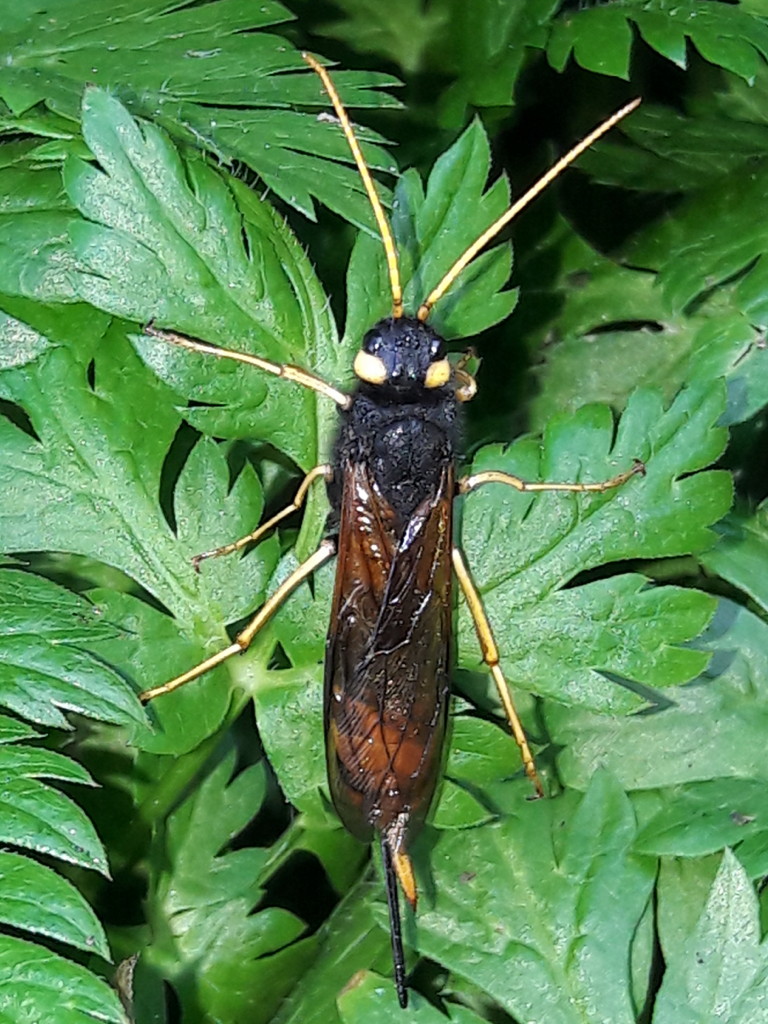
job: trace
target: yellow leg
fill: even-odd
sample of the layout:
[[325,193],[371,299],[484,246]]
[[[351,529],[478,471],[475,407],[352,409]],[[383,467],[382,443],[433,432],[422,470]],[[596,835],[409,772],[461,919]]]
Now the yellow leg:
[[526,774],[534,785],[537,796],[542,797],[544,792],[522,725],[516,711],[508,686],[499,666],[499,653],[479,594],[471,579],[464,559],[458,548],[454,547],[452,551],[453,567],[473,619],[484,660],[490,671],[495,683],[513,735],[518,745]]
[[513,475],[500,471],[486,471],[461,478],[458,482],[458,493],[465,494],[487,483],[503,483],[523,492],[562,491],[569,492],[603,492],[620,486],[635,475],[645,475],[646,470],[643,462],[635,459],[632,468],[605,481],[593,483],[565,483],[529,482]]
[[290,574],[268,599],[246,627],[237,636],[231,645],[179,676],[162,685],[144,691],[139,695],[141,701],[145,703],[161,695],[169,693],[202,675],[231,657],[244,651],[248,648],[256,635],[290,594],[309,576],[335,554],[336,548],[335,541],[329,539],[322,542],[316,551]]
[[342,408],[349,408],[351,401],[350,397],[310,372],[291,364],[280,364],[250,354],[237,352],[174,332],[159,329],[150,323],[143,328],[144,334],[161,340],[173,345],[203,354],[236,360],[287,380],[294,381],[331,399]]
[[199,565],[205,559],[223,556],[239,550],[250,543],[255,542],[280,522],[301,508],[311,484],[316,480],[321,477],[329,481],[332,475],[332,467],[326,463],[315,467],[307,473],[292,502],[252,532],[234,542],[194,556],[192,561],[195,571],[199,571]]

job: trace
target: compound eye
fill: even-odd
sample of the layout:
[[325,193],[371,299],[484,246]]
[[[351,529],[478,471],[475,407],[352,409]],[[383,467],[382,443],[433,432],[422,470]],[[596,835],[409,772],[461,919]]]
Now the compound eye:
[[445,356],[445,352],[442,340],[436,337],[431,346],[430,357],[432,361],[442,360]]
[[449,381],[451,374],[451,368],[448,359],[444,358],[432,362],[427,369],[424,383],[427,388],[435,388],[444,386]]
[[378,357],[360,348],[355,358],[353,366],[354,372],[359,379],[371,384],[382,384],[386,381],[388,376],[387,369],[383,361]]
[[372,355],[378,355],[383,343],[382,333],[378,325],[366,332],[361,343],[361,350]]

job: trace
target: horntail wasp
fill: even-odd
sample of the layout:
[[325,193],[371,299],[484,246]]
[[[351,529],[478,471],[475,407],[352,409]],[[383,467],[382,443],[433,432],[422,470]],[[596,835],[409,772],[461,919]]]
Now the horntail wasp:
[[504,472],[488,471],[455,478],[460,405],[475,396],[475,382],[462,359],[452,364],[447,358],[444,341],[427,323],[431,310],[484,246],[576,158],[638,105],[639,99],[627,104],[571,149],[471,245],[411,316],[404,312],[397,253],[389,224],[345,110],[325,68],[309,55],[304,58],[320,77],[345,134],[369,198],[384,246],[392,295],[392,314],[369,329],[353,362],[358,386],[347,395],[307,370],[228,350],[149,325],[146,333],[182,348],[244,362],[318,392],[339,405],[341,422],[331,465],[318,465],[306,475],[292,503],[243,539],[197,556],[195,560],[232,553],[257,540],[300,507],[313,483],[323,479],[328,486],[333,532],[274,592],[231,645],[173,680],[141,694],[144,702],[172,691],[246,649],[284,600],[321,565],[338,556],[325,663],[324,718],[329,786],[334,805],[348,831],[366,841],[376,832],[380,840],[390,920],[395,983],[401,1007],[408,1006],[397,882],[414,910],[418,894],[408,847],[428,812],[440,778],[449,701],[453,574],[471,612],[485,663],[492,675],[527,774],[540,797],[544,793],[526,738],[501,669],[492,631],[462,553],[452,540],[453,498],[494,482],[525,491],[604,492],[645,471],[640,462],[609,480],[596,483],[530,483]]

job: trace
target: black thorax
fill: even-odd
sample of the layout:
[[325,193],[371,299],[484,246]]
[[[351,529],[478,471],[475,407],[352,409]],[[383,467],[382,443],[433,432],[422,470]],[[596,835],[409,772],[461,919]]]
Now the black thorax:
[[421,502],[436,492],[444,466],[454,460],[457,440],[457,403],[451,386],[430,390],[422,387],[418,400],[405,400],[386,386],[361,383],[353,396],[352,406],[342,415],[342,425],[334,450],[334,479],[329,491],[334,521],[338,522],[341,494],[341,483],[345,466],[350,463],[364,463],[378,490],[395,511],[403,526]]

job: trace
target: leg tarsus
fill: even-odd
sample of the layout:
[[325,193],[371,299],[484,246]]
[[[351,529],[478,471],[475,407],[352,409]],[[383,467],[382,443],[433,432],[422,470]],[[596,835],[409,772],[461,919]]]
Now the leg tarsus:
[[511,486],[520,492],[535,492],[554,491],[584,493],[602,493],[620,486],[636,475],[646,475],[645,463],[638,459],[634,459],[632,468],[605,481],[590,483],[564,482],[530,482],[509,473],[493,470],[465,476],[458,481],[457,487],[460,494],[466,494],[480,486],[489,483],[500,483]]

